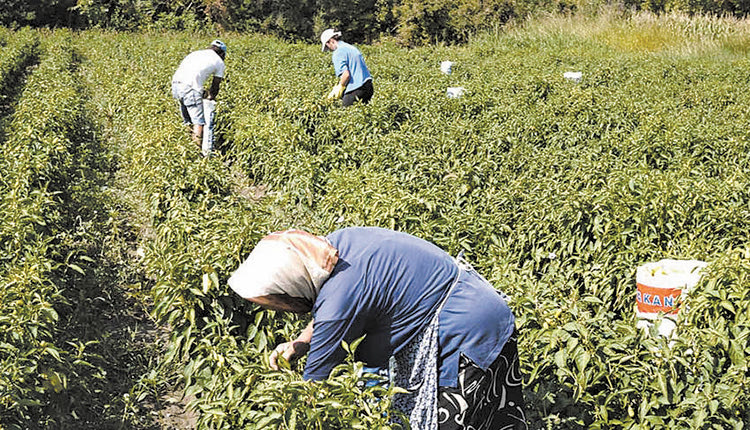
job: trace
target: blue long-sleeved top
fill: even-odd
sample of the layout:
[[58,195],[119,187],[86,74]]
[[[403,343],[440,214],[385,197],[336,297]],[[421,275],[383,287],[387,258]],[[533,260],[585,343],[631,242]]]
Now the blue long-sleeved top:
[[357,358],[371,367],[387,367],[389,357],[398,352],[429,324],[457,276],[458,280],[439,317],[439,385],[456,387],[459,355],[463,354],[485,369],[495,360],[514,329],[514,316],[501,296],[475,272],[460,270],[451,256],[433,244],[408,234],[373,227],[354,227],[335,231],[327,237],[339,252],[339,260],[330,277],[323,285],[313,307],[314,324],[312,341],[304,375],[306,379],[318,380],[327,378],[332,368],[343,361],[345,353],[340,345],[342,340],[349,342],[367,334],[357,351]]

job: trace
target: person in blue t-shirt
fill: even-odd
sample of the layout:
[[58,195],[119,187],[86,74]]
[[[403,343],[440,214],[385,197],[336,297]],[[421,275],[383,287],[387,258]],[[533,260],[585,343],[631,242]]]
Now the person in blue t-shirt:
[[297,229],[273,233],[261,240],[228,281],[231,288],[242,297],[268,309],[301,313],[312,312],[312,321],[297,338],[277,346],[270,356],[270,366],[276,370],[279,355],[291,362],[309,351],[304,373],[305,380],[325,380],[334,367],[345,360],[346,354],[341,344],[365,337],[357,349],[355,358],[376,371],[388,371],[392,382],[409,391],[394,398],[394,405],[408,417],[411,428],[449,430],[469,428],[483,430],[526,428],[514,316],[507,304],[507,296],[497,291],[459,256],[454,258],[430,242],[405,233],[374,227],[352,227],[336,231],[324,238]]
[[366,65],[362,54],[357,48],[341,40],[341,32],[331,29],[327,29],[320,36],[323,52],[329,50],[333,52],[332,59],[335,73],[339,80],[329,94],[327,99],[342,99],[342,105],[346,107],[352,105],[356,100],[367,104],[372,97],[374,92],[371,75]]

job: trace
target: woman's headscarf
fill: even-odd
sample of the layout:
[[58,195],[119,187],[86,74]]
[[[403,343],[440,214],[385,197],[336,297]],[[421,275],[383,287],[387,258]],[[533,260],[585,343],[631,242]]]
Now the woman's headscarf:
[[287,230],[285,231],[272,233],[260,240],[249,256],[239,267],[228,280],[229,286],[238,294],[246,299],[274,294],[286,294],[293,297],[304,298],[313,304],[323,284],[329,277],[338,260],[338,252],[325,237],[313,235],[302,230]]

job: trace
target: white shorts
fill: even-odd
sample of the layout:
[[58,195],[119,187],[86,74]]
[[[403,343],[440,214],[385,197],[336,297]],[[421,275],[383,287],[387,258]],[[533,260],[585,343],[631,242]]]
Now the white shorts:
[[172,82],[172,96],[179,101],[180,113],[185,124],[205,125],[202,94],[188,85],[180,82]]

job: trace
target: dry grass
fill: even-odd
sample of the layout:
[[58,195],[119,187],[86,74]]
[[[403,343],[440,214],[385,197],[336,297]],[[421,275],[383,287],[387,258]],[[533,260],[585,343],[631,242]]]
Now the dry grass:
[[550,15],[536,18],[508,30],[509,35],[515,33],[541,40],[561,38],[573,38],[605,45],[616,51],[652,53],[674,56],[742,56],[750,52],[750,20],[731,17],[701,16],[692,16],[682,13],[671,13],[658,15],[650,12],[628,12],[611,7],[601,9],[594,15]]

